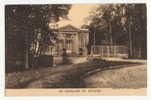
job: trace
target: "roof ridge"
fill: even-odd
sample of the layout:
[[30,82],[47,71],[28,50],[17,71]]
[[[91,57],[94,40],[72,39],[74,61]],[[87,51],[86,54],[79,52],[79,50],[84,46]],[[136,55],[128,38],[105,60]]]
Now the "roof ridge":
[[73,25],[69,24],[66,25],[59,28],[57,29],[63,29],[67,27],[71,27],[72,28],[75,30],[80,30],[80,29]]

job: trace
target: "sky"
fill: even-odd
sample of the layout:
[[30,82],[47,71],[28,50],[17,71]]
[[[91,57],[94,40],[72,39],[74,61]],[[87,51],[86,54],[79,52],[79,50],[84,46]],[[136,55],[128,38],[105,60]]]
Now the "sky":
[[89,16],[89,12],[97,6],[96,4],[76,4],[72,5],[72,6],[70,10],[68,15],[69,19],[70,20],[62,20],[58,22],[59,27],[60,27],[70,24],[78,28],[82,26],[81,25],[85,24],[85,18]]

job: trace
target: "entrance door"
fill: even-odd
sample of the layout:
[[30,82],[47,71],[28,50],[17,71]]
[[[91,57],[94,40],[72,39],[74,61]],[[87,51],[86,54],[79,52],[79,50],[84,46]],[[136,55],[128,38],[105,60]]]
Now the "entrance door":
[[66,45],[67,53],[72,53],[72,47],[73,43],[72,45],[72,40],[66,40]]

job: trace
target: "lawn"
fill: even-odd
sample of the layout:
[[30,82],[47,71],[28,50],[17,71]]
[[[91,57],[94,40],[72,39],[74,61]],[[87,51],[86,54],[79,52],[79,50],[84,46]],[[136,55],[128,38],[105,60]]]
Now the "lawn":
[[93,88],[147,88],[147,65],[137,65],[135,66],[131,66],[123,68],[117,69],[113,69],[101,71],[99,71],[92,75],[85,77],[84,82],[86,86],[86,87]]
[[6,77],[5,79],[6,83],[6,88],[83,88],[88,86],[84,83],[84,79],[83,78],[89,74],[90,76],[90,72],[92,72],[99,69],[100,71],[103,70],[107,70],[111,68],[111,66],[114,66],[114,68],[118,68],[122,65],[127,65],[123,67],[125,67],[129,65],[138,65],[138,63],[126,62],[119,61],[121,62],[115,61],[109,61],[98,59],[94,59],[83,63],[67,65],[60,65],[56,67],[52,67],[35,69],[28,70],[21,72],[6,73]]

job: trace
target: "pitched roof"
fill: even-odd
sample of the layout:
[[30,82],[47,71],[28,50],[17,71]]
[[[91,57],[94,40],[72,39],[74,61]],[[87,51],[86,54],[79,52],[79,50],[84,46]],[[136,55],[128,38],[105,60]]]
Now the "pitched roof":
[[76,28],[76,27],[69,24],[68,25],[61,27],[57,30],[62,31],[80,31],[80,29]]

